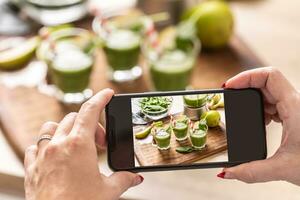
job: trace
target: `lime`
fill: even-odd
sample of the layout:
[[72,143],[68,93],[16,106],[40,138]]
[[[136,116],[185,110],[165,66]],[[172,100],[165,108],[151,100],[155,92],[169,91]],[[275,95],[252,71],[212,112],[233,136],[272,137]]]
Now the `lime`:
[[5,70],[13,70],[18,69],[24,66],[32,57],[36,48],[39,45],[40,41],[39,37],[31,37],[33,38],[28,39],[24,42],[13,48],[0,52],[0,69]]
[[145,129],[139,132],[135,133],[135,138],[138,139],[143,139],[147,137],[150,133],[152,128],[152,126],[150,126]]
[[56,42],[56,45],[63,43],[63,46],[69,45],[70,46],[76,46],[86,53],[91,53],[94,49],[94,38],[92,34],[90,32],[83,29],[75,28],[69,25],[69,24],[65,24],[63,25],[52,27],[45,27],[40,30],[40,32],[44,32],[46,34],[47,30],[48,31],[48,35],[44,41],[40,44],[36,51],[36,56],[39,60],[46,61],[49,59],[50,43],[48,38],[50,38]]
[[212,110],[207,112],[206,112],[202,114],[200,118],[202,119],[206,119],[207,126],[211,127],[215,127],[219,125],[221,117],[219,112],[214,110]]
[[114,26],[120,29],[128,29],[139,32],[142,28],[143,30],[143,25],[142,21],[144,13],[137,9],[132,9],[128,11],[128,13],[118,16],[115,17],[109,20],[109,23]]
[[48,36],[56,31],[57,31],[68,28],[73,28],[73,25],[71,24],[60,24],[62,25],[52,26],[46,26],[42,27],[39,31],[39,35],[43,38],[47,38]]
[[176,27],[172,26],[168,26],[170,27],[167,27],[160,32],[158,39],[159,44],[162,49],[173,49],[175,46],[176,31]]
[[216,0],[212,0],[210,1],[206,1],[191,9],[186,12],[183,16],[183,18],[192,18],[194,15],[198,18],[196,23],[198,36],[204,48],[221,48],[227,44],[233,32],[233,28],[234,22],[233,15],[227,3],[222,1]]

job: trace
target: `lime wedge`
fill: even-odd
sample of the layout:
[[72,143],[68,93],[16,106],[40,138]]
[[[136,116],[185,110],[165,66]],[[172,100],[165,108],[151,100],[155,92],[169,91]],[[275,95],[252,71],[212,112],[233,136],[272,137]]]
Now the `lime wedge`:
[[19,45],[13,48],[0,52],[0,69],[5,70],[13,70],[18,69],[22,67],[31,59],[33,55],[35,50],[39,44],[40,40],[39,37],[32,37]]
[[161,31],[158,38],[160,46],[164,49],[173,49],[175,46],[176,28],[177,27],[172,26],[169,26]]
[[139,30],[143,24],[141,23],[141,19],[144,13],[139,10],[135,9],[130,9],[126,14],[115,17],[110,20],[110,23],[116,27],[120,29],[126,29],[135,30]]
[[46,26],[42,27],[39,31],[39,35],[43,38],[45,38],[49,36],[51,34],[57,31],[64,29],[73,28],[73,25],[71,24],[61,24],[63,25],[51,26]]
[[147,137],[150,133],[152,128],[152,126],[150,126],[145,129],[135,134],[136,139],[143,139]]
[[[49,32],[49,33],[48,37],[52,37],[50,39],[55,41],[55,46],[61,45],[59,44],[61,43],[68,44],[73,46],[77,46],[83,51],[88,54],[93,52],[95,46],[94,41],[95,43],[94,38],[92,34],[88,31],[82,31],[82,29],[75,28],[71,26],[67,26],[67,24],[66,23],[64,27],[62,24],[59,28],[53,29],[55,27],[49,27],[52,28]],[[36,57],[40,60],[45,61],[47,62],[49,58],[50,47],[50,43],[48,39],[44,40],[43,40],[39,46],[36,51]],[[50,29],[46,27],[42,32],[47,32],[46,28]]]

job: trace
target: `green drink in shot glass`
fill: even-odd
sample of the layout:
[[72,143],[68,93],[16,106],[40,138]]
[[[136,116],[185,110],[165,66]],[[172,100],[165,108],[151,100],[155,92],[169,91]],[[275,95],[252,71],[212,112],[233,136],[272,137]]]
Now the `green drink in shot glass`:
[[181,141],[186,140],[188,136],[188,132],[189,120],[185,115],[183,115],[174,120],[172,118],[172,129],[174,134],[176,138],[176,140]]
[[97,17],[95,19],[93,22],[93,28],[100,38],[103,50],[109,70],[108,76],[110,80],[117,82],[126,82],[134,80],[139,78],[142,74],[142,69],[139,65],[139,63],[141,52],[141,45],[143,41],[143,37],[146,33],[147,29],[153,26],[152,21],[142,13],[138,11],[131,11],[133,12],[128,12]]
[[79,50],[68,50],[70,51],[63,52],[56,55],[53,59],[51,63],[51,67],[50,71],[52,80],[56,87],[60,90],[65,94],[72,94],[81,93],[88,88],[90,76],[92,68],[93,62],[92,58],[88,56]]
[[170,148],[171,134],[171,127],[167,125],[163,126],[154,126],[151,131],[155,142],[155,144],[159,150],[168,150]]
[[198,129],[194,130],[193,129],[190,133],[190,138],[192,145],[195,149],[203,149],[205,147],[206,143],[207,135],[207,131],[202,130]]
[[185,90],[189,83],[191,73],[193,68],[195,64],[195,58],[185,52],[181,50],[177,50],[166,51],[161,53],[157,59],[147,61],[150,63],[150,72],[155,90],[160,91],[183,90]]
[[207,136],[208,128],[205,120],[201,120],[197,122],[196,122],[192,128],[190,130],[190,140],[194,148],[199,150],[204,148],[206,146]]
[[87,30],[76,28],[68,28],[57,31],[51,35],[49,37],[47,41],[45,41],[41,57],[43,57],[47,63],[51,82],[56,90],[55,96],[64,103],[69,104],[80,104],[92,96],[93,92],[89,88],[90,76],[92,71],[92,67],[94,63],[94,59],[92,51],[92,38]]
[[146,61],[150,69],[150,73],[154,90],[160,91],[185,90],[190,82],[191,74],[193,69],[196,64],[198,55],[200,48],[200,43],[194,34],[189,35],[181,34],[178,29],[167,28],[166,30],[161,33],[156,42],[153,41],[153,37],[149,37],[148,41],[144,44],[143,51],[145,55]]
[[141,40],[140,36],[136,33],[130,30],[114,30],[107,38],[103,48],[104,52],[105,52],[106,58],[110,68],[115,72],[121,71],[125,73],[127,71],[132,71],[130,70],[138,65],[138,64],[140,53],[140,44]]

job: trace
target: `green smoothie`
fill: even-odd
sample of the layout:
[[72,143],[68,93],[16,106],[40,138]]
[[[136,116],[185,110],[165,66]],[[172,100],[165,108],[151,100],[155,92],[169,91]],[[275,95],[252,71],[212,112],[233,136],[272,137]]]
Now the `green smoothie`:
[[189,121],[187,117],[184,115],[181,116],[177,118],[178,119],[172,121],[172,126],[173,132],[176,138],[176,140],[181,141],[186,139],[188,135],[188,125]]
[[194,24],[187,21],[180,22],[178,26],[177,24],[176,33],[176,37],[175,39],[176,47],[179,49],[186,51],[192,50],[193,47],[196,39],[196,31],[195,26]]
[[177,122],[173,127],[173,131],[175,135],[176,139],[177,140],[182,141],[180,140],[185,140],[187,138],[188,126],[186,123],[181,122]]
[[183,96],[183,99],[186,106],[194,108],[198,108],[204,106],[206,103],[208,99],[208,95],[206,94],[201,94],[197,95],[187,95]]
[[152,128],[151,133],[153,136],[156,145],[159,150],[166,150],[170,148],[171,133],[172,131],[171,127],[168,125],[163,126],[163,123],[160,121],[154,123],[154,127]]
[[173,50],[171,51],[165,51],[158,59],[154,61],[150,61],[150,71],[153,82],[155,89],[159,91],[178,90],[185,90],[189,82],[190,77],[192,69],[195,64],[195,60],[192,56],[185,52],[180,50]]
[[140,40],[141,40],[140,36],[136,33],[130,30],[127,30],[117,29],[108,34],[107,38],[105,40],[104,48],[103,48],[109,65],[114,71],[121,70],[129,70],[138,65],[139,58],[140,52]]
[[59,89],[65,93],[79,93],[83,91],[88,88],[90,76],[92,68],[93,62],[92,58],[80,50],[75,48],[73,50],[69,49],[66,51],[60,51],[55,54],[51,63],[50,64],[50,68],[51,78],[53,82]]
[[166,150],[170,148],[170,142],[171,134],[166,131],[168,130],[162,129],[157,129],[155,136],[154,136],[158,149],[162,150]]
[[190,139],[193,147],[197,149],[201,149],[205,147],[207,138],[207,131],[199,129],[195,129],[190,131]]

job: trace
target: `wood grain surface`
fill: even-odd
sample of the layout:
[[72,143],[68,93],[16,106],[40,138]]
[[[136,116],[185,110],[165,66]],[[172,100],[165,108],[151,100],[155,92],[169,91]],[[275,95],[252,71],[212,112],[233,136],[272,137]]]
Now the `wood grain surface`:
[[[50,120],[59,122],[65,114],[79,108],[69,108],[61,104],[53,97],[45,94],[41,94],[36,87],[30,88],[24,87],[8,88],[4,85],[0,85],[0,121],[5,135],[19,157],[23,159],[25,150],[28,146],[35,143],[37,138],[40,126],[45,122]],[[195,89],[200,88],[219,88],[223,82],[232,76],[246,69],[263,64],[255,55],[242,41],[239,37],[234,36],[231,41],[228,47],[217,51],[203,52],[199,55],[198,62],[192,74],[191,84]],[[94,92],[107,87],[113,88],[117,93],[140,92],[150,91],[151,85],[150,78],[148,74],[148,68],[142,63],[144,74],[140,79],[126,84],[117,84],[109,81],[106,75],[108,70],[101,50],[99,50],[93,71],[90,85]]]

